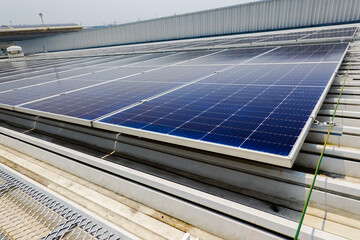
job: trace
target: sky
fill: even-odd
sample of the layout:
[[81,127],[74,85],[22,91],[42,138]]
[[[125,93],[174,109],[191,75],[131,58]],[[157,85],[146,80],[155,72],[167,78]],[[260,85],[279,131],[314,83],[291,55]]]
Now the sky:
[[41,24],[41,19],[39,13],[43,14],[44,23],[50,24],[59,23],[76,23],[85,26],[95,26],[126,23],[131,22],[173,15],[233,5],[249,2],[253,2],[255,0],[125,0],[33,0],[0,0],[0,5],[2,10],[0,16],[0,25],[4,25],[37,24]]

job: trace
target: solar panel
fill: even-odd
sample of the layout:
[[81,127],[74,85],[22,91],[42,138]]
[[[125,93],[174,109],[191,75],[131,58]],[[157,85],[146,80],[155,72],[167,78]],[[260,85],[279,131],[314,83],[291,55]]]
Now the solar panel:
[[[281,50],[269,52],[273,57],[280,53],[280,58],[276,58],[275,63],[279,59],[286,63],[276,64],[261,64],[236,66],[230,70],[225,71],[154,99],[118,113],[94,123],[94,126],[163,141],[227,154],[286,166],[290,166],[299,149],[299,142],[303,141],[308,127],[311,123],[310,116],[319,109],[314,110],[330,85],[329,81],[333,76],[349,44],[330,44],[307,46],[285,47],[285,51]],[[287,52],[300,57],[295,63],[285,61],[283,54]],[[257,62],[262,62],[263,58],[269,60],[266,54],[261,57],[257,58]],[[303,63],[310,60],[319,62],[310,64]],[[251,72],[245,77],[241,76],[247,71]],[[328,63],[328,55],[333,62]]]

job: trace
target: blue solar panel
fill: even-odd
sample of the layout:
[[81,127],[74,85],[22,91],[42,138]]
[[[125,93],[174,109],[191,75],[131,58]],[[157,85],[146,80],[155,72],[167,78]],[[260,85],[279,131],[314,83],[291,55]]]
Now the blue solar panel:
[[[103,123],[118,126],[126,132],[124,129],[137,129],[140,136],[144,133],[156,133],[156,135],[146,135],[158,139],[159,134],[167,139],[188,139],[197,142],[215,144],[244,150],[248,150],[287,157],[291,152],[303,129],[335,71],[347,47],[347,44],[331,44],[327,45],[297,46],[280,48],[254,60],[253,62],[263,62],[270,59],[267,55],[271,55],[278,64],[248,64],[237,66],[172,92],[118,113],[101,120],[99,126]],[[307,65],[306,61],[315,62]],[[192,144],[184,144],[188,147]]]

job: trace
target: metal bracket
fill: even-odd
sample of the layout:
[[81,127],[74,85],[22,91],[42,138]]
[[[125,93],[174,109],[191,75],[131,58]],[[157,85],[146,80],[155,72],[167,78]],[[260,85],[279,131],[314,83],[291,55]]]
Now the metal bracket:
[[335,122],[330,121],[322,122],[316,120],[315,119],[310,129],[310,131],[315,132],[326,134],[327,134],[328,131],[331,124],[332,126],[332,130],[330,134],[333,135],[340,135],[340,137],[343,133],[343,125],[338,124]]

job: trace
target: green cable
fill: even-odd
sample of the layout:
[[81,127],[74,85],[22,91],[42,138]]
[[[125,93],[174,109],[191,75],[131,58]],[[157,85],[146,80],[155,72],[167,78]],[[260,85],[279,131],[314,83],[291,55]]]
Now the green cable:
[[300,233],[300,232],[305,215],[313,189],[315,184],[316,178],[318,174],[319,168],[320,167],[328,140],[331,131],[333,126],[333,121],[335,117],[340,101],[345,84],[348,74],[351,65],[352,57],[351,55],[349,66],[345,75],[345,77],[341,88],[339,97],[333,114],[331,120],[329,129],[326,138],[320,157],[315,171],[313,180],[311,185],[309,191],[304,207],[302,213],[298,226],[297,231],[295,235],[294,240],[297,240]]

